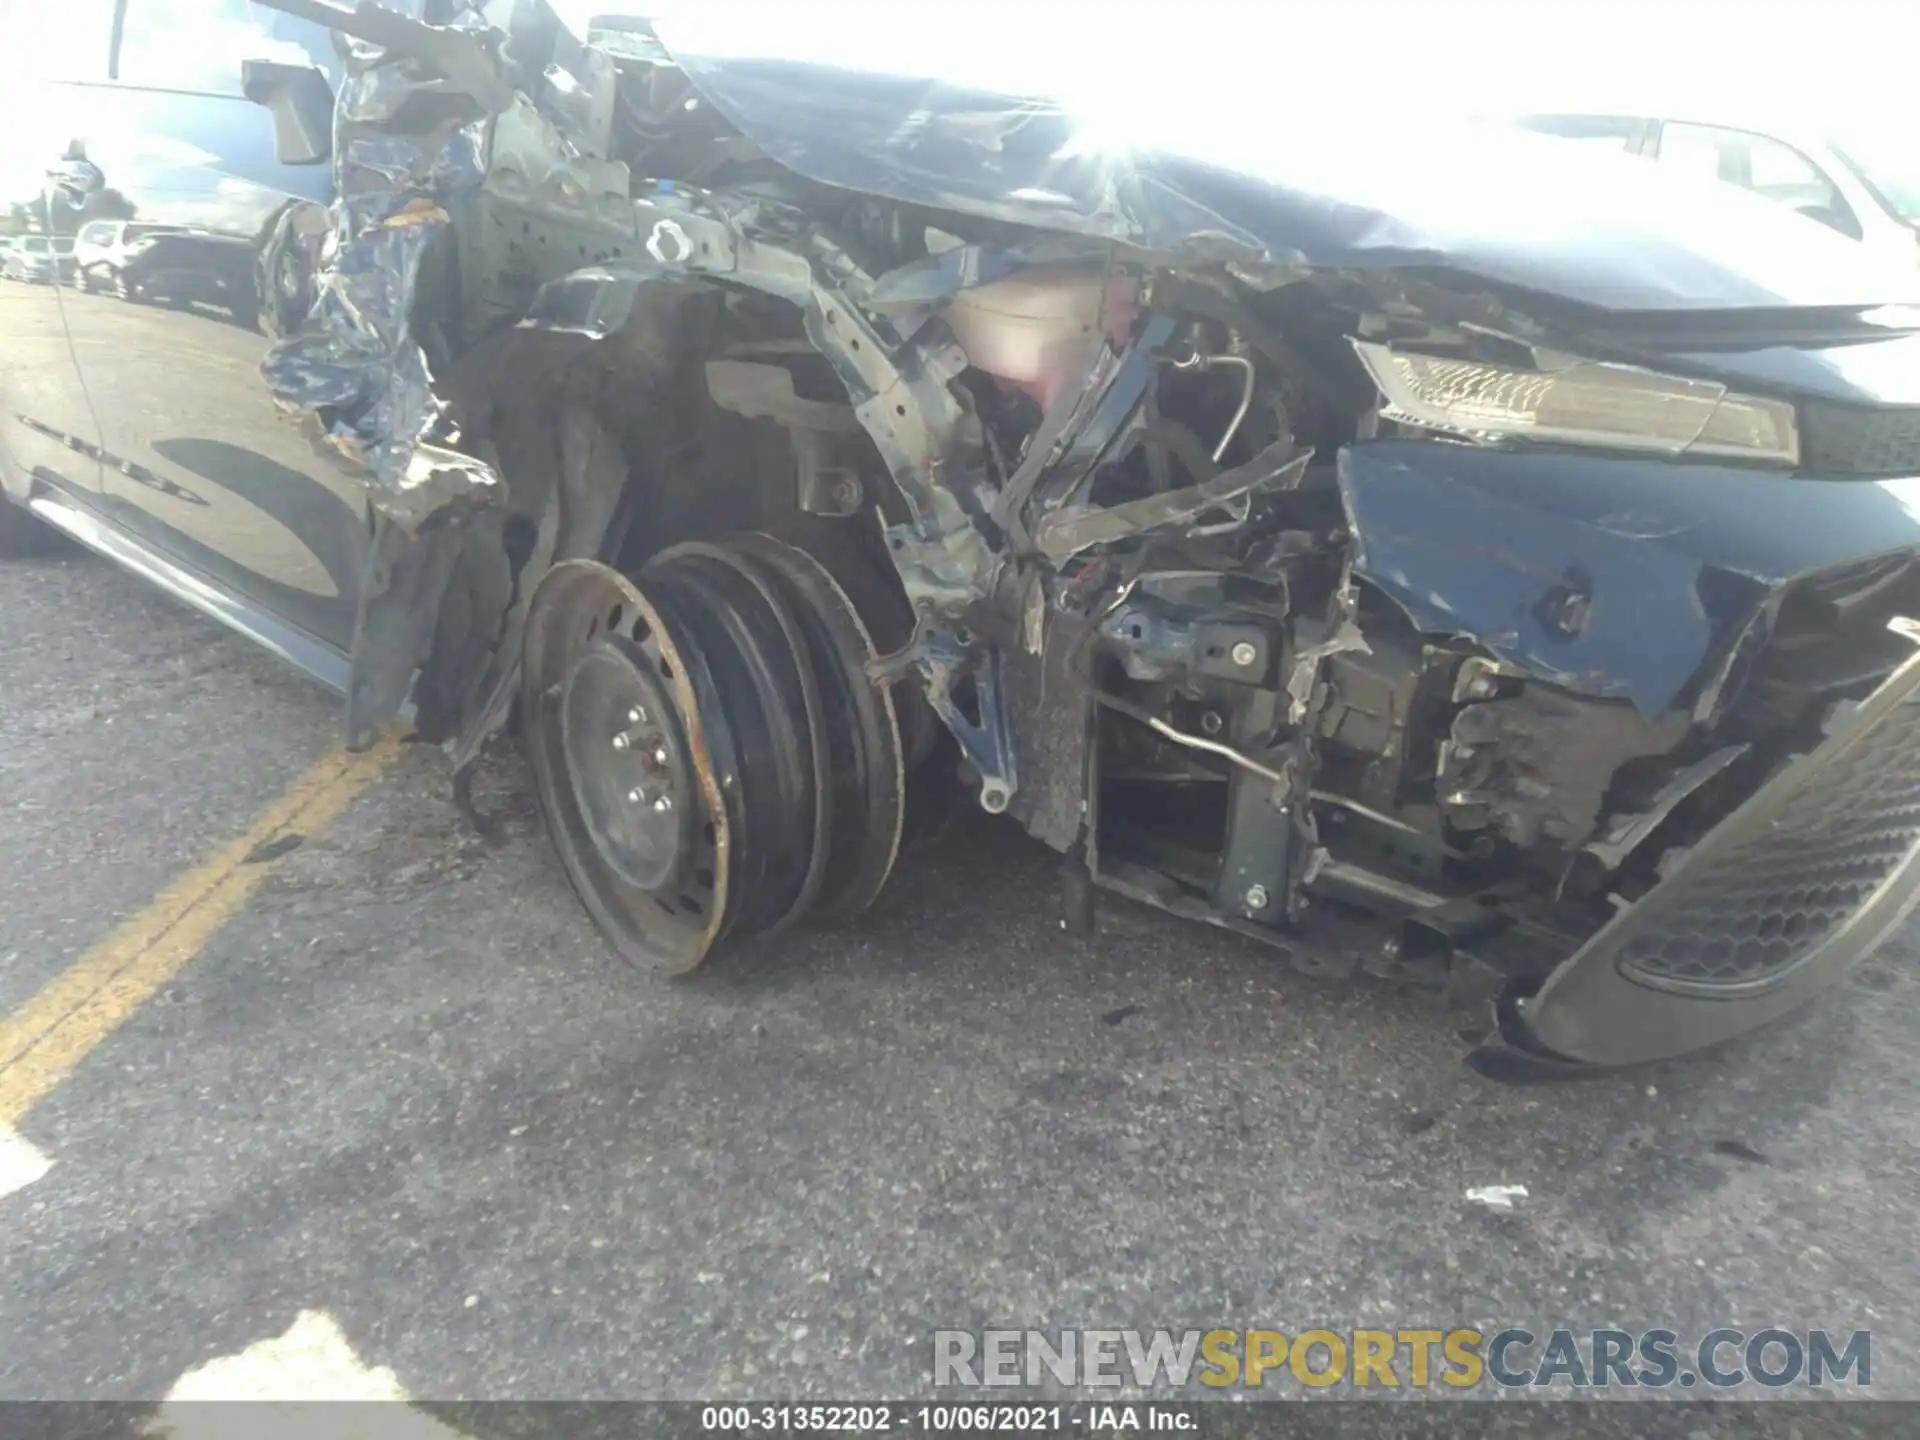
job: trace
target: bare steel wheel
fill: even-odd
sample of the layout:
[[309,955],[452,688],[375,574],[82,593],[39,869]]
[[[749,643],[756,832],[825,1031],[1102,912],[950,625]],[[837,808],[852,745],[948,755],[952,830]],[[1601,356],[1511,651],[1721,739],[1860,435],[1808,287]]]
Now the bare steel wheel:
[[726,936],[772,932],[801,920],[856,915],[875,900],[894,864],[904,819],[905,781],[899,728],[890,695],[865,675],[873,644],[860,616],[828,572],[808,554],[765,535],[739,535],[662,551],[633,580],[592,561],[556,565],[536,591],[526,632],[525,687],[528,747],[548,828],[575,890],[624,959],[673,974],[692,970]]

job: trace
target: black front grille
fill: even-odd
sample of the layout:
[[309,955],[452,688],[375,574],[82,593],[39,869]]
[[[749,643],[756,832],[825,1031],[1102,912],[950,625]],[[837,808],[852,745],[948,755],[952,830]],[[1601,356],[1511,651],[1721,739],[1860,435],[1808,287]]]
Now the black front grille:
[[1920,706],[1910,693],[1862,733],[1829,739],[1794,772],[1783,773],[1766,788],[1781,787],[1781,802],[1747,825],[1735,817],[1724,823],[1729,835],[1708,837],[1690,862],[1659,888],[1670,891],[1660,914],[1621,938],[1616,958],[1623,973],[1652,985],[1708,992],[1741,989],[1776,981],[1810,958],[1913,858],[1920,845]]
[[1802,468],[1822,474],[1885,477],[1920,474],[1920,408],[1878,409],[1815,401],[1804,406],[1802,413]]

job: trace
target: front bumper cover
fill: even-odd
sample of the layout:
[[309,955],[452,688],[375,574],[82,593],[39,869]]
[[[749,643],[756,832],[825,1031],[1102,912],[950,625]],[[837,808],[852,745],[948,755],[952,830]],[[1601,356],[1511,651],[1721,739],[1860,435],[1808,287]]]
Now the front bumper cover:
[[1502,1006],[1500,1031],[1472,1057],[1477,1069],[1504,1077],[1645,1064],[1716,1044],[1779,1019],[1843,976],[1907,916],[1920,896],[1920,655],[1915,655],[1839,721],[1812,752],[1791,762],[1705,837],[1642,900],[1620,913],[1553,972],[1537,993]]

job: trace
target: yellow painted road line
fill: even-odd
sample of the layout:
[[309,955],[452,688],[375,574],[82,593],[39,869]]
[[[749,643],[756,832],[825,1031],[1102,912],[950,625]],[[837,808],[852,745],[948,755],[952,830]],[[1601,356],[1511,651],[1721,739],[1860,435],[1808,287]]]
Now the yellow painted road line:
[[335,749],[306,772],[239,837],[168,886],[148,906],[94,946],[0,1024],[0,1124],[13,1124],[55,1085],[65,1078],[100,1042],[179,972],[268,877],[272,861],[248,863],[248,856],[285,835],[312,836],[334,820],[398,756],[399,735],[393,732],[359,755]]

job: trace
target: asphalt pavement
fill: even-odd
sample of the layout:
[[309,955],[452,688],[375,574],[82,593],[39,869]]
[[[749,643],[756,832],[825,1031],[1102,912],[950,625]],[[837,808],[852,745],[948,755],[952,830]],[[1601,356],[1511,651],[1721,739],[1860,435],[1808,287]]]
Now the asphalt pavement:
[[[973,816],[906,860],[878,909],[857,926],[784,937],[677,984],[623,970],[596,942],[541,832],[524,769],[510,753],[491,764],[479,794],[504,831],[491,845],[462,826],[439,752],[412,745],[325,830],[299,839],[223,926],[17,1122],[46,1172],[0,1198],[0,1398],[156,1399],[193,1372],[277,1337],[320,1333],[418,1398],[862,1397],[928,1394],[934,1327],[1599,1327],[1872,1329],[1876,1395],[1920,1399],[1920,990],[1911,938],[1898,939],[1799,1022],[1700,1060],[1564,1088],[1502,1089],[1466,1073],[1453,1020],[1414,994],[1303,977],[1253,945],[1114,902],[1089,942],[1059,929],[1053,858],[1006,823]],[[335,741],[336,700],[103,562],[72,555],[0,569],[0,1012],[21,1005],[249,821]],[[1464,1199],[1484,1184],[1525,1185],[1529,1197],[1510,1215]]]

